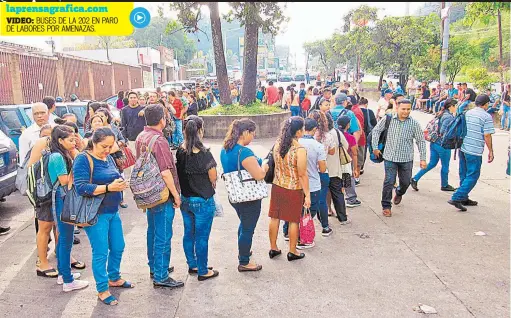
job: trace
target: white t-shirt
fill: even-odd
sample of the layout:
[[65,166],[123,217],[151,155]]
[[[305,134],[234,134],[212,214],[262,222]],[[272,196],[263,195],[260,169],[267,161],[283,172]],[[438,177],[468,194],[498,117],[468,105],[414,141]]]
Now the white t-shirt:
[[381,98],[378,102],[378,106],[377,117],[380,118],[384,117],[387,109],[388,107],[389,102],[384,99],[386,98]]
[[329,177],[341,177],[343,170],[342,171],[339,155],[339,143],[338,141],[340,137],[342,146],[346,149],[348,149],[348,143],[343,133],[339,131],[339,138],[335,128],[329,131],[330,138],[328,137],[331,143],[330,148],[334,147],[336,152],[332,155],[328,154],[327,157],[327,166]]
[[29,151],[40,137],[39,136],[41,128],[35,123],[33,123],[33,124],[23,131],[19,139],[19,155],[20,163],[23,163],[27,154]]

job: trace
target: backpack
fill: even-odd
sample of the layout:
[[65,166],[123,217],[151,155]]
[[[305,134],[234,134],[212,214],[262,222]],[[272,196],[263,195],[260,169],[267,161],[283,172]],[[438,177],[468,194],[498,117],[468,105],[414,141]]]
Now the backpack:
[[50,203],[52,201],[52,197],[53,185],[50,178],[48,171],[48,166],[49,160],[51,153],[46,151],[45,151],[39,161],[38,161],[29,167],[27,173],[27,188],[26,192],[30,202],[34,207],[39,207],[44,204]]
[[[453,121],[449,125],[445,131],[444,135],[442,137],[441,146],[446,149],[457,149],[461,147],[463,140],[466,135],[467,131],[465,113],[460,113],[462,114],[457,114]],[[456,157],[456,151],[455,153],[455,159]]]
[[[20,193],[24,196],[27,196],[28,183],[27,181],[28,169],[27,165],[30,158],[33,147],[27,152],[27,153],[22,163],[18,168],[17,170],[17,174],[15,182],[16,187]],[[49,136],[47,139],[47,147],[45,148],[49,148]],[[44,149],[43,153],[46,151]]]
[[424,139],[427,141],[435,143],[439,138],[440,124],[440,116],[437,116],[431,120],[426,126],[424,130]]
[[375,163],[380,163],[384,161],[383,156],[383,154],[387,137],[388,129],[390,125],[391,119],[391,115],[386,115],[385,118],[385,128],[381,133],[378,142],[378,150],[380,150],[381,154],[381,155],[377,157],[373,154],[372,137],[372,130],[369,134],[367,139],[368,143],[368,148],[370,155],[370,160]]
[[170,192],[163,179],[157,162],[155,157],[152,153],[152,149],[156,140],[160,136],[153,136],[151,139],[149,144],[137,159],[132,171],[130,179],[130,187],[137,205],[141,209],[148,209],[167,202],[170,196]]

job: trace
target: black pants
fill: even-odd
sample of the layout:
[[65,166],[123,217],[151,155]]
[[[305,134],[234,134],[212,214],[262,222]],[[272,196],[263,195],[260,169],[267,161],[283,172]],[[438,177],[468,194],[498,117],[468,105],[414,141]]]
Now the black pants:
[[347,221],[346,208],[344,197],[342,190],[342,180],[338,177],[330,177],[330,181],[329,188],[334,206],[337,216],[338,220],[341,222]]
[[399,179],[399,185],[396,190],[396,194],[400,196],[404,195],[410,185],[410,181],[412,176],[413,161],[400,163],[385,160],[384,163],[385,173],[385,177],[383,187],[381,204],[383,209],[391,209],[392,205],[392,195],[397,176]]

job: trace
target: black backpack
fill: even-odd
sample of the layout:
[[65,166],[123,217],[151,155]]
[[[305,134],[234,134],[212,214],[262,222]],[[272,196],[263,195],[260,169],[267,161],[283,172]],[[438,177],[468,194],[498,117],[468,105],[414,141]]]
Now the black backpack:
[[381,154],[381,155],[377,157],[373,154],[372,137],[372,130],[367,137],[368,149],[370,156],[370,160],[375,163],[380,163],[384,161],[383,157],[383,153],[385,148],[385,145],[387,138],[388,131],[390,124],[392,118],[391,115],[386,115],[384,119],[383,118],[380,120],[385,120],[385,128],[381,133],[378,142],[378,150],[380,150]]
[[53,184],[52,183],[48,172],[48,168],[49,160],[51,153],[47,151],[45,151],[39,161],[35,163],[28,168],[27,177],[27,193],[30,203],[35,207],[39,207],[44,204],[51,203],[52,199]]

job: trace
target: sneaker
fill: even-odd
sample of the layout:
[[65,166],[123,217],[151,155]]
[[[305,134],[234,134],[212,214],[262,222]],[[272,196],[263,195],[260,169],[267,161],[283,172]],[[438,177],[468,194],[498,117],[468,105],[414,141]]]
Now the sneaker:
[[478,202],[473,200],[468,199],[464,201],[462,201],[463,206],[464,205],[467,206],[477,206],[478,204]]
[[289,236],[285,234],[284,235],[284,239],[285,241],[289,241]]
[[346,202],[346,207],[352,208],[357,207],[361,205],[361,201],[357,200],[356,200],[352,202]]
[[67,283],[63,284],[63,290],[64,292],[68,292],[85,288],[89,285],[89,282],[87,281],[79,280],[75,280],[71,283]]
[[448,203],[454,206],[458,209],[463,212],[466,212],[467,210],[467,208],[459,201],[449,200]]
[[346,225],[351,224],[351,219],[348,219],[345,221],[340,222],[341,225]]
[[309,244],[305,244],[299,243],[296,248],[300,250],[312,248],[315,246],[315,242],[313,242]]
[[75,245],[80,244],[81,241],[80,240],[78,237],[74,237],[73,244]]
[[80,234],[81,232],[82,231],[78,228],[75,228],[74,233],[76,235]]
[[416,181],[416,180],[412,178],[410,184],[410,185],[415,191],[419,191],[418,186],[418,181]]
[[360,175],[363,175],[364,171],[364,169],[361,169],[360,171]]
[[11,229],[10,227],[1,227],[0,225],[0,235],[4,235],[8,234]]
[[[64,284],[63,277],[62,275],[58,275],[57,282],[58,285],[60,285]],[[73,279],[75,280],[80,278],[81,276],[81,274],[79,273],[73,273]]]
[[360,178],[355,178],[355,186],[361,185],[360,184]]
[[322,236],[326,237],[330,236],[333,232],[333,230],[332,229],[328,227],[329,228],[323,229],[322,234]]

